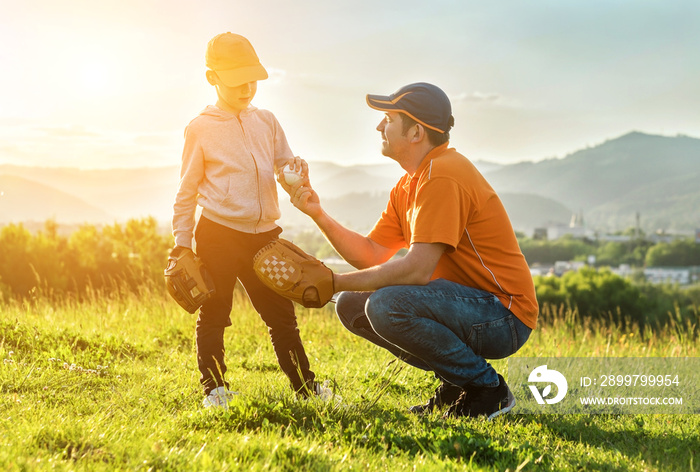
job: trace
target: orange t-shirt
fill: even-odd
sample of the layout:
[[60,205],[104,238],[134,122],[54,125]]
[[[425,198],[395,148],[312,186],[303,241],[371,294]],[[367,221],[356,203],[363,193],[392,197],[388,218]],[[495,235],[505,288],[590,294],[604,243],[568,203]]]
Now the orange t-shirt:
[[415,243],[443,243],[449,247],[439,261],[431,279],[443,278],[463,285],[480,289],[495,294],[503,304],[528,327],[535,329],[538,315],[538,307],[533,280],[528,266],[519,246],[507,213],[495,191],[469,160],[446,143],[434,149],[427,155],[414,175],[404,175],[392,190],[387,207],[369,235],[372,240],[386,247],[400,249]]

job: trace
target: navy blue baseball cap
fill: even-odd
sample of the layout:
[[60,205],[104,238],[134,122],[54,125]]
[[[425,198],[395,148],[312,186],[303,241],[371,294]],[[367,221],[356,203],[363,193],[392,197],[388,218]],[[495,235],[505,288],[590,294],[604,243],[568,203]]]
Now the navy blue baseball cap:
[[441,133],[449,132],[454,123],[454,119],[452,115],[451,104],[446,94],[437,86],[422,82],[407,85],[388,96],[368,94],[366,98],[369,107],[382,111],[394,111],[403,113],[424,126]]

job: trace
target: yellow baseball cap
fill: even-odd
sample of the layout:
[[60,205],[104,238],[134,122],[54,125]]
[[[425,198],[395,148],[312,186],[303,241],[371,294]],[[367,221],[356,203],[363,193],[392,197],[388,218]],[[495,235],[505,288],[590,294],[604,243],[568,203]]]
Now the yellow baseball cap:
[[222,82],[229,87],[233,87],[247,83],[268,78],[268,73],[262,65],[251,43],[243,36],[229,32],[215,36],[209,41],[205,56],[206,66],[217,73]]

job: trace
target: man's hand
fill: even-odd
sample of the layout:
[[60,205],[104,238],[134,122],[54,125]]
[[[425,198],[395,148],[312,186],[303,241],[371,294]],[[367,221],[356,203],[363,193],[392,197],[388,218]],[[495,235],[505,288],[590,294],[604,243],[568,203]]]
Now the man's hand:
[[291,203],[298,209],[315,220],[322,215],[323,211],[318,194],[314,191],[310,184],[308,164],[302,158],[296,157],[288,161],[289,166],[294,170],[301,173],[303,178],[299,182],[289,185],[286,181],[282,172],[279,173],[277,180],[285,191],[289,194]]
[[342,257],[355,268],[366,268],[387,261],[392,255],[396,253],[397,249],[384,247],[373,241],[368,237],[346,228],[332,218],[322,208],[319,196],[310,185],[308,166],[303,159],[295,158],[294,162],[297,170],[301,165],[303,179],[291,185],[287,184],[283,175],[278,175],[278,181],[282,187],[290,196],[291,203],[298,209],[313,219],[321,231],[337,252]]
[[289,193],[290,195],[290,200],[295,207],[316,221],[319,217],[323,215],[323,210],[321,206],[320,199],[318,195],[307,180],[299,182],[290,187]]

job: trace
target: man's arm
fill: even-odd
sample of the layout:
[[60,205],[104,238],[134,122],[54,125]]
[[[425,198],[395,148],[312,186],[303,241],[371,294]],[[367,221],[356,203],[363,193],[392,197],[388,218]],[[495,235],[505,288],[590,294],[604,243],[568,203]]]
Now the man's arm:
[[314,220],[323,234],[337,252],[351,265],[357,269],[365,269],[386,262],[396,253],[395,249],[388,248],[379,244],[368,237],[360,234],[345,227],[339,223],[324,211],[317,217]]
[[373,291],[383,287],[397,285],[424,285],[429,282],[440,258],[446,249],[446,245],[439,243],[413,243],[404,257],[386,262],[382,264],[362,270],[334,275],[335,291]]
[[381,245],[369,238],[346,228],[332,218],[323,210],[317,193],[310,187],[308,179],[308,168],[303,168],[304,180],[290,186],[280,178],[280,183],[289,195],[294,206],[311,217],[335,249],[346,261],[359,270],[353,272],[334,275],[335,291],[370,291],[387,286],[396,285],[425,285],[430,281],[439,260],[447,246],[441,243],[415,243],[411,245],[408,252],[404,257],[390,261],[396,250]]
[[383,263],[390,259],[397,251],[396,249],[388,248],[379,244],[368,237],[360,234],[343,226],[329,215],[325,211],[321,206],[319,196],[310,186],[308,179],[308,168],[303,169],[304,180],[290,186],[281,178],[277,178],[283,188],[287,191],[294,206],[312,218],[331,245],[349,264],[358,269],[363,269]]

